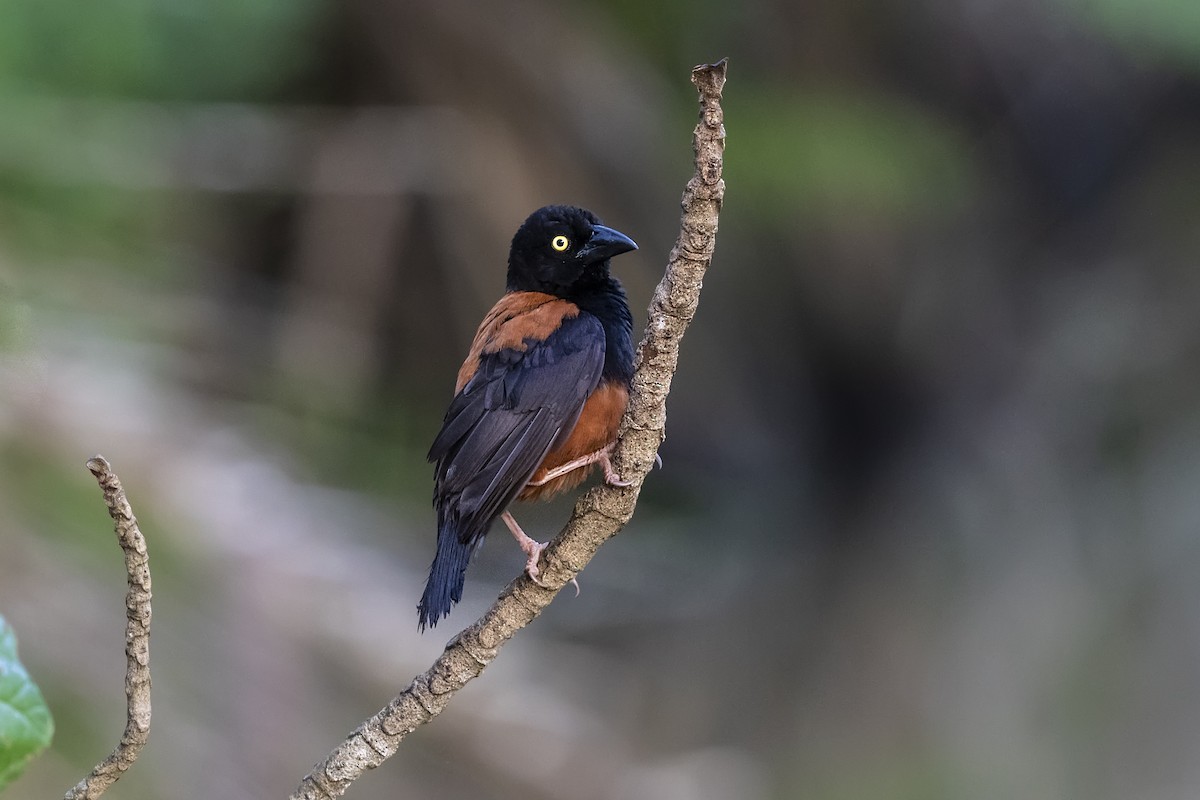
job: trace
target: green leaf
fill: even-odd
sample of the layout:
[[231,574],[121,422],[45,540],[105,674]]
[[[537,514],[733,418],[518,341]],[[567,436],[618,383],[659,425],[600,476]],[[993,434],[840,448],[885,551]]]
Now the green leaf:
[[31,758],[49,744],[53,733],[53,720],[40,692],[18,660],[15,634],[0,615],[0,791],[17,778]]

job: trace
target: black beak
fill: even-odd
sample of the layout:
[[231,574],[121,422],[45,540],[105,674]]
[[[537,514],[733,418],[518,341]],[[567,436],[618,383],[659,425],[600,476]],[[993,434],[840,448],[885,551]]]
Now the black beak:
[[592,263],[604,260],[613,256],[638,249],[634,241],[620,232],[602,225],[594,225],[591,237],[583,247],[577,252],[577,257],[585,263]]

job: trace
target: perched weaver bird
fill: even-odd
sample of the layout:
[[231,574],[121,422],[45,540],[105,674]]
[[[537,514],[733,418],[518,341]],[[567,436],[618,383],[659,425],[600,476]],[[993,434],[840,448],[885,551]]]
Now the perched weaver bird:
[[467,564],[497,517],[502,519],[527,557],[525,571],[540,585],[538,559],[545,545],[528,538],[507,509],[513,500],[543,499],[582,483],[598,464],[611,485],[625,485],[609,459],[626,405],[633,368],[632,318],[621,283],[610,274],[610,257],[638,248],[628,236],[602,225],[592,212],[571,206],[546,206],[530,215],[514,235],[509,255],[506,292],[484,318],[458,375],[454,397],[427,458],[436,463],[434,500],[438,521],[437,550],[418,610],[420,629],[437,624],[461,598]]

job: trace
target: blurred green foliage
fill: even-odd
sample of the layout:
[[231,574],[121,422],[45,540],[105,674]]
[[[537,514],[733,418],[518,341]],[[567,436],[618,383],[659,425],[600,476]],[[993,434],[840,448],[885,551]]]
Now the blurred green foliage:
[[120,257],[127,266],[136,267],[142,262],[127,257],[144,249],[165,208],[148,193],[116,190],[111,187],[48,184],[24,175],[13,175],[0,168],[0,222],[6,246],[25,258],[39,263],[54,264],[84,254],[94,257]]
[[752,208],[766,225],[794,224],[800,215],[821,219],[851,211],[869,211],[903,219],[955,207],[970,191],[973,173],[964,137],[949,124],[898,98],[828,90],[799,91],[788,88],[769,87],[732,92],[726,104],[727,117],[739,120],[727,158],[727,172],[731,182],[736,181],[742,204]]
[[[0,446],[0,472],[14,499],[13,512],[15,520],[36,527],[64,559],[73,559],[83,563],[111,564],[114,577],[120,573],[120,554],[113,537],[111,522],[104,512],[101,493],[81,461],[76,464],[68,464],[41,449],[16,441],[9,441]],[[173,537],[154,536],[154,575],[186,588],[195,571]],[[166,530],[167,523],[155,514],[153,500],[142,497],[137,502],[137,516],[142,527],[149,532]]]
[[115,0],[101,4],[82,4],[58,0],[10,0],[0,6],[0,89],[42,92],[64,92],[74,96],[105,95],[157,100],[246,100],[270,89],[281,72],[302,62],[312,46],[313,23],[320,5],[312,0],[223,0],[201,3],[160,0]]
[[1192,0],[1091,0],[1083,3],[1071,0],[1085,19],[1090,19],[1106,34],[1135,52],[1155,61],[1168,61],[1195,72],[1200,72],[1200,5]]
[[923,751],[915,745],[911,750],[900,754],[867,759],[854,758],[850,764],[835,758],[823,765],[806,764],[804,773],[796,778],[796,786],[788,796],[818,800],[866,800],[870,798],[886,798],[890,800],[953,800],[973,796],[966,789],[968,783],[958,766],[949,760]]
[[689,68],[701,58],[713,60],[729,55],[730,39],[729,32],[747,24],[748,15],[753,18],[754,10],[740,5],[719,0],[661,0],[652,4],[635,0],[611,0],[595,4],[602,7],[604,13],[620,24],[621,38],[633,41],[645,57],[652,60],[668,75]]
[[0,285],[0,352],[19,350],[25,346],[27,342],[29,321],[31,312],[28,305],[13,297]]
[[87,477],[81,463],[77,471],[69,472],[64,464],[37,448],[10,441],[0,448],[0,470],[12,491],[11,496],[19,499],[16,509],[17,519],[36,522],[42,535],[55,542],[64,554],[85,552],[95,555],[108,552],[113,545],[107,537],[93,535],[95,525],[107,528],[97,490]]
[[254,0],[250,2],[179,3],[156,0],[122,0],[96,5],[61,1],[15,0],[0,4],[0,100],[6,111],[0,118],[0,230],[7,246],[44,261],[82,251],[96,255],[96,247],[114,247],[123,255],[144,246],[161,224],[169,205],[162,193],[124,188],[120,179],[95,181],[92,165],[107,173],[135,172],[165,155],[145,130],[131,140],[119,117],[104,116],[103,107],[65,106],[56,101],[257,102],[276,97],[281,83],[303,70],[314,49],[322,4],[315,1]]

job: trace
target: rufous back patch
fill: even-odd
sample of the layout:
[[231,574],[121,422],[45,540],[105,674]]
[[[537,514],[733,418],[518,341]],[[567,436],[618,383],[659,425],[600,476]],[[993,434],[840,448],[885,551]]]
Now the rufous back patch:
[[477,330],[468,355],[458,372],[455,394],[461,391],[477,370],[481,355],[507,349],[526,351],[526,340],[543,341],[560,327],[563,320],[579,316],[579,308],[573,303],[546,293],[534,292],[512,292],[503,296],[487,314]]

